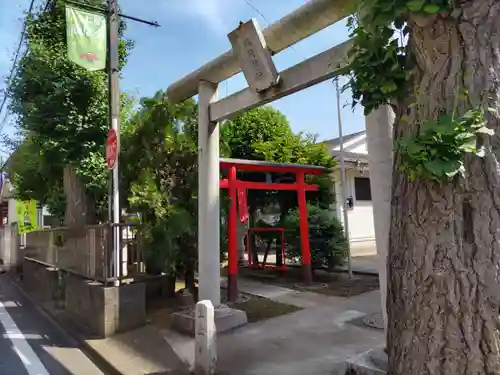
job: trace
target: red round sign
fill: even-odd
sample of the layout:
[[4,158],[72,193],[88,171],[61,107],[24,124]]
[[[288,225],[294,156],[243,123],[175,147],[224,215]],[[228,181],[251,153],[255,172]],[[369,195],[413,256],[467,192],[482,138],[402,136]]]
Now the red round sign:
[[116,164],[118,149],[117,139],[117,135],[114,129],[110,129],[107,136],[106,149],[106,154],[107,164],[109,169],[114,169],[114,168]]

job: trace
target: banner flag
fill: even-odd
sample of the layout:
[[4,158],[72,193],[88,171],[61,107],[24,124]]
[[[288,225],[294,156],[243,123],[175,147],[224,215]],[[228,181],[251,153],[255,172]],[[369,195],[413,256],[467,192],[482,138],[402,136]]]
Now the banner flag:
[[66,5],[66,18],[67,40],[68,56],[69,60],[90,71],[96,71],[106,68],[107,36],[107,28],[105,15]]
[[242,223],[246,222],[249,218],[248,206],[247,201],[247,190],[243,188],[238,188],[237,193],[238,197],[239,211],[239,218],[241,223]]
[[16,211],[16,215],[18,227],[18,233],[21,234],[30,232],[38,230],[37,201],[33,200],[23,201],[19,201],[15,200]]

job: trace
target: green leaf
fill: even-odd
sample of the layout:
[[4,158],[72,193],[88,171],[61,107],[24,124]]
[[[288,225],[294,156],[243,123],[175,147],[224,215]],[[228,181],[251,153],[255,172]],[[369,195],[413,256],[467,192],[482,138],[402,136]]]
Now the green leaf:
[[493,129],[488,128],[484,126],[480,127],[481,128],[476,129],[475,133],[483,134],[492,136],[495,133]]
[[477,142],[476,137],[472,137],[468,139],[463,144],[459,146],[459,150],[460,150],[464,152],[476,152],[477,150]]
[[434,4],[427,4],[423,7],[423,11],[429,14],[434,14],[438,13],[441,9],[442,8],[438,5]]
[[443,176],[444,172],[444,168],[446,167],[446,163],[443,161],[439,159],[436,160],[428,161],[424,163],[424,167],[433,175],[437,176],[438,177]]
[[423,7],[426,1],[427,0],[411,0],[407,2],[406,5],[409,10],[413,12],[417,12],[421,10],[422,10]]
[[451,161],[443,165],[443,170],[444,174],[448,177],[453,177],[462,171],[462,162],[460,161]]
[[388,81],[381,86],[380,89],[383,94],[387,94],[396,91],[398,88],[395,82],[393,81]]
[[446,176],[450,178],[453,177],[461,171],[462,162],[457,160],[451,161],[446,161],[439,159],[437,159],[424,163],[425,168],[440,181],[440,177]]
[[412,142],[407,145],[407,150],[408,154],[414,156],[412,157],[418,156],[423,150],[424,152],[424,147],[421,145],[417,143]]

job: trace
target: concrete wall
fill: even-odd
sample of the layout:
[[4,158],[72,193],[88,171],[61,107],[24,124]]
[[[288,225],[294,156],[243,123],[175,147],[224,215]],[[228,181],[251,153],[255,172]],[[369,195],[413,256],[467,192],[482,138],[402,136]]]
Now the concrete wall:
[[146,291],[145,284],[140,282],[115,286],[106,287],[99,283],[83,279],[82,277],[69,273],[65,274],[63,283],[61,282],[57,270],[33,261],[25,259],[23,263],[23,287],[38,303],[55,302],[63,299],[67,316],[86,333],[95,337],[107,337],[119,332],[138,328],[146,323]]
[[[351,248],[352,255],[371,255],[376,253],[375,234],[373,215],[373,206],[372,201],[360,201],[356,200],[354,185],[354,177],[369,177],[369,171],[367,167],[362,173],[353,163],[346,163],[346,185],[347,197],[352,197],[354,206],[348,210],[348,219]],[[351,139],[344,143],[344,148],[345,152],[363,155],[368,154],[365,132]],[[332,177],[335,182],[336,203],[333,211],[343,223],[343,199],[341,194],[340,177],[340,170],[336,169]],[[340,146],[336,145],[331,151],[340,151]]]
[[66,293],[65,306],[69,316],[82,326],[87,329],[90,334],[100,337],[107,337],[119,332],[130,330],[144,325],[146,321],[146,289],[144,283],[136,283],[125,285],[105,287],[96,282],[85,280],[78,276],[71,274],[67,274],[66,279]]
[[[347,197],[352,197],[353,201],[353,207],[348,210],[349,236],[354,255],[356,249],[362,249],[359,255],[376,254],[374,223],[373,218],[373,206],[372,201],[360,201],[356,200],[354,185],[354,177],[369,177],[369,172],[364,170],[362,174],[357,168],[346,168],[346,189]],[[340,177],[340,171],[337,169],[333,174],[336,195],[335,210],[337,216],[343,224],[343,199],[341,194]]]
[[20,247],[19,236],[17,232],[17,227],[15,224],[11,225],[8,224],[0,228],[0,258],[4,265],[9,267],[14,267],[22,262],[22,256]]
[[50,301],[55,301],[57,298],[57,291],[59,287],[58,280],[58,273],[56,269],[28,260],[23,260],[23,287],[32,297],[37,303],[44,303]]

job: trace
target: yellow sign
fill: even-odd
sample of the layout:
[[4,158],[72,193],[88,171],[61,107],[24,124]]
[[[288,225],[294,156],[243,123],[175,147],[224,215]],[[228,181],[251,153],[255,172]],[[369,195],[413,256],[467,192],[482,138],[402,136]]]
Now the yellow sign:
[[18,227],[18,233],[21,234],[31,232],[39,229],[38,226],[37,203],[35,200],[29,200],[27,201],[16,201],[16,215]]

